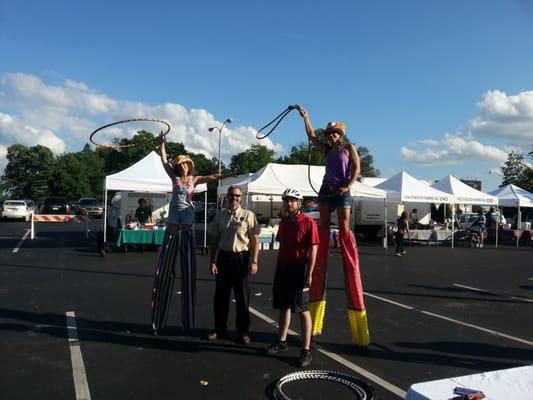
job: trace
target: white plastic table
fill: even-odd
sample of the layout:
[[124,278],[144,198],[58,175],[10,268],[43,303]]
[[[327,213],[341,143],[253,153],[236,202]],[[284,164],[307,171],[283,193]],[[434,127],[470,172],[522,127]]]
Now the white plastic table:
[[463,387],[482,391],[486,395],[485,400],[509,400],[513,399],[528,400],[533,400],[533,365],[522,367],[493,371],[458,377],[444,379],[413,384],[409,389],[405,398],[407,400],[447,400],[454,397],[453,390],[456,387]]

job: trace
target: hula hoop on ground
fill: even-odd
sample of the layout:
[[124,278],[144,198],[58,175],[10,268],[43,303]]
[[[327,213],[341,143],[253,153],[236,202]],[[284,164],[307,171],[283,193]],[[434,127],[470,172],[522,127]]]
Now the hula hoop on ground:
[[283,391],[283,386],[288,383],[298,381],[311,379],[322,380],[326,380],[338,383],[345,386],[355,394],[355,398],[361,400],[372,400],[376,399],[376,393],[374,388],[370,384],[359,379],[351,375],[336,371],[326,370],[307,370],[293,373],[286,375],[279,379],[272,393],[274,400],[291,400]]
[[165,136],[171,131],[171,126],[169,122],[160,119],[152,118],[131,118],[133,119],[120,120],[100,127],[91,133],[90,138],[91,143],[99,147],[112,148],[127,148],[134,147],[143,143],[151,142],[157,140],[157,138],[133,144],[121,145],[113,145],[103,144],[97,143],[94,139],[94,137],[98,132],[110,127],[121,124],[135,122],[156,122],[166,126],[166,131],[162,132],[163,136]]

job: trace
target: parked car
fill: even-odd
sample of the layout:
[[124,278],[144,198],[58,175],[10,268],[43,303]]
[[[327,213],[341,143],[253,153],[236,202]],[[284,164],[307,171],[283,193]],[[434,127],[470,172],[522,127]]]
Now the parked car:
[[39,210],[40,214],[69,214],[70,208],[65,198],[63,197],[46,197],[43,201],[41,205]]
[[0,209],[2,219],[22,219],[26,221],[30,221],[32,212],[35,211],[23,200],[6,200]]
[[76,204],[75,209],[75,213],[78,215],[86,215],[97,218],[101,218],[103,214],[103,208],[97,199],[91,198],[80,198]]
[[457,216],[457,222],[460,228],[467,229],[469,229],[472,225],[478,218],[478,214],[476,213],[464,213]]
[[[204,222],[205,210],[205,203],[203,202],[195,202],[194,205],[195,221],[198,222]],[[210,222],[215,216],[217,212],[217,208],[216,203],[207,203],[207,222]]]
[[[478,217],[478,213],[465,213],[457,216],[457,221],[460,228],[466,229],[470,229],[475,222],[477,221]],[[500,216],[499,212],[494,212],[492,217],[494,221],[499,221],[499,223],[504,224],[507,222],[504,216]],[[485,216],[487,219],[486,213]],[[488,225],[488,221],[487,222]]]
[[[316,208],[304,208],[303,210],[304,214],[311,218],[315,220],[318,225],[320,218],[320,212],[318,207]],[[330,225],[335,228],[339,227],[338,226],[338,216],[336,210],[334,210],[331,214],[331,216]]]

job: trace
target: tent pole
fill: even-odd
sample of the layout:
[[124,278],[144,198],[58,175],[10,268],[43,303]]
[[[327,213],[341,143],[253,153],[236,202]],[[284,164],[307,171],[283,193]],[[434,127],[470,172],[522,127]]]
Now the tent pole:
[[385,244],[384,246],[385,250],[388,250],[388,222],[387,207],[386,196],[384,199],[384,217],[385,235]]
[[383,214],[385,218],[384,225],[383,223],[385,230],[385,243],[383,243],[383,247],[385,250],[389,250],[389,225],[387,222],[387,198],[384,198],[383,200],[383,204],[384,214]]
[[518,249],[519,245],[519,231],[521,227],[521,218],[520,203],[518,206],[517,223],[516,240],[516,246]]
[[452,229],[451,247],[454,248],[454,234],[455,210],[455,203],[452,203],[452,214],[451,212],[452,217],[451,221]]
[[107,188],[105,184],[104,187],[104,209],[103,228],[103,240],[104,244],[106,243],[107,231],[106,226],[107,228]]
[[206,245],[207,227],[207,210],[208,206],[207,199],[207,189],[204,193],[204,248],[208,247]]
[[495,246],[497,249],[498,245],[498,241],[499,227],[502,214],[501,208],[498,205],[498,209],[499,213],[496,225],[495,239],[496,241]]

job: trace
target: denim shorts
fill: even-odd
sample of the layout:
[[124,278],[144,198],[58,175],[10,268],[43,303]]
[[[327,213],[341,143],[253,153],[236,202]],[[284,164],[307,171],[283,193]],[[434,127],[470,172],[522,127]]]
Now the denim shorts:
[[349,190],[341,195],[333,195],[328,193],[324,186],[322,186],[319,192],[318,198],[318,202],[320,206],[325,206],[329,207],[332,211],[337,208],[352,209],[352,197]]
[[192,207],[189,207],[172,213],[170,214],[166,221],[167,224],[186,225],[190,225],[194,224],[194,211]]

